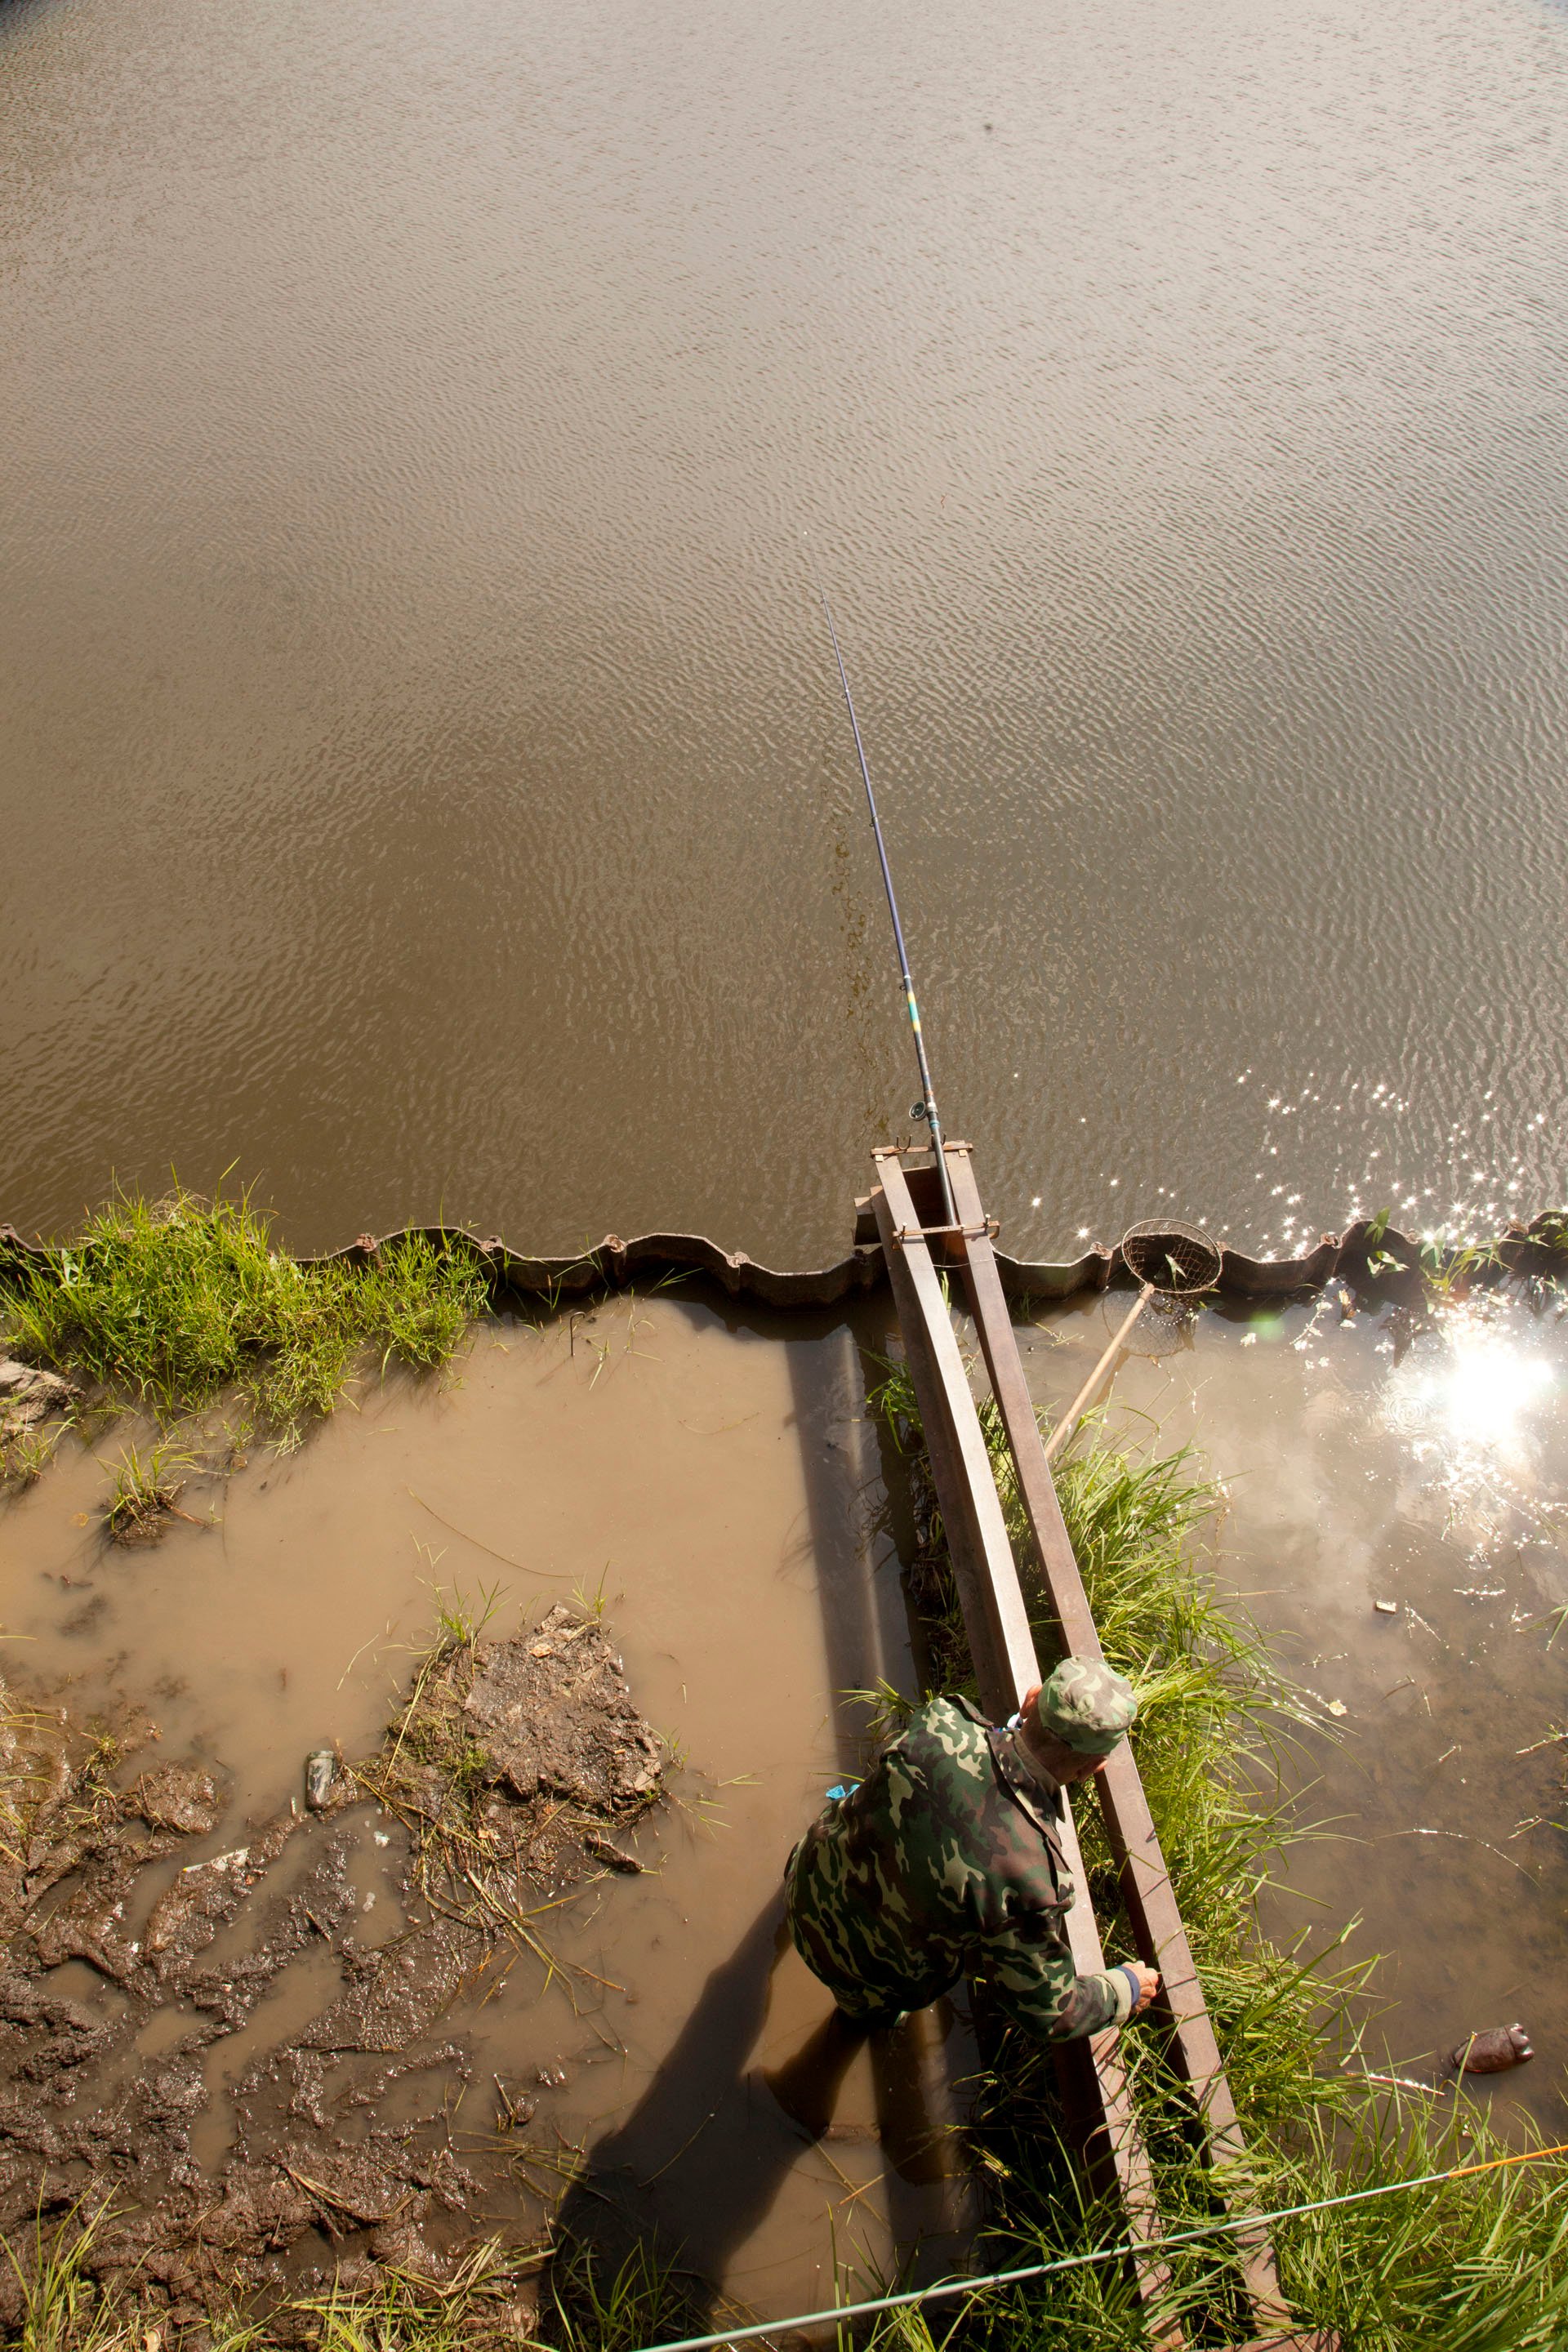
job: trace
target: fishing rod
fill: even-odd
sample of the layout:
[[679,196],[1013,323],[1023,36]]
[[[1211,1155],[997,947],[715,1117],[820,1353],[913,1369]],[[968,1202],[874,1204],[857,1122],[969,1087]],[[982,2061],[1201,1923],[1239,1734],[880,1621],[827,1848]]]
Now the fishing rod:
[[819,577],[816,584],[829,632],[858,755],[889,908],[921,1086],[921,1099],[911,1108],[911,1116],[929,1124],[946,1225],[956,1228],[958,1222],[946,1164],[942,1126],[925,1049],[921,1025],[896,896],[870,775],[839,642],[826,593]]

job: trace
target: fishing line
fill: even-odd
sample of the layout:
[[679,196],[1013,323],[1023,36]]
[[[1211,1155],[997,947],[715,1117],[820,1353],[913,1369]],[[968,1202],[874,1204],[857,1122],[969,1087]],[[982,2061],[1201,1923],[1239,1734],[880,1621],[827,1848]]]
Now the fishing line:
[[979,2276],[941,2282],[934,2285],[729,2330],[640,2347],[640,2352],[716,2352],[734,2343],[790,2330],[961,2295],[1137,2254],[1156,2259],[1168,2249],[1224,2232],[1259,2229],[1275,2222],[1416,2189],[1443,2185],[1461,2178],[1568,2154],[1568,2142],[1460,2167],[1408,2180],[1392,2182],[1263,2213],[1232,2216],[1198,2228],[1161,2237],[1140,2248],[1125,2242],[1040,2263]]
[[813,567],[840,678],[863,782],[891,922],[922,1091],[921,1100],[912,1108],[911,1116],[929,1124],[945,1222],[952,1228],[958,1223],[945,1159],[942,1126],[925,1049],[922,1030],[896,896],[868,762],[831,609],[813,556]]

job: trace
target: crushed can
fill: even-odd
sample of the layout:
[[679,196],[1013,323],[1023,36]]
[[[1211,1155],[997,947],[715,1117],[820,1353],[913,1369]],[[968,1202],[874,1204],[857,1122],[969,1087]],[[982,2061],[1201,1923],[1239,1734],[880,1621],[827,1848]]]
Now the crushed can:
[[327,1804],[336,1775],[336,1759],[334,1751],[323,1748],[311,1751],[306,1758],[304,1767],[304,1793],[306,1807],[312,1811],[321,1811]]

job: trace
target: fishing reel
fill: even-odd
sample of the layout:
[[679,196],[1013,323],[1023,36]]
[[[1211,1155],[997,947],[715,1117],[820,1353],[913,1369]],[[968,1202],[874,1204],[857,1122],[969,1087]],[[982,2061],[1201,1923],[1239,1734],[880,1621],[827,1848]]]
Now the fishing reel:
[[925,1100],[921,1099],[911,1104],[910,1110],[910,1118],[916,1122],[929,1122],[931,1116],[930,1108]]

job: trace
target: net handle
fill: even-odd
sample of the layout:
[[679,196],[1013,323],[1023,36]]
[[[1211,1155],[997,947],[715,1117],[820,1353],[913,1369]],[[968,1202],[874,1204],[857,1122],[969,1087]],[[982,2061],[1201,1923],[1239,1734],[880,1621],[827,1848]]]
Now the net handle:
[[1107,1370],[1153,1295],[1157,1286],[1145,1281],[1136,1301],[1097,1362],[1085,1383],[1059,1420],[1044,1447],[1047,1465],[1072,1434]]

